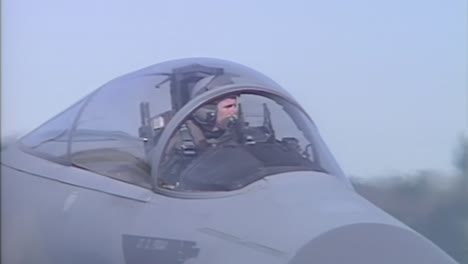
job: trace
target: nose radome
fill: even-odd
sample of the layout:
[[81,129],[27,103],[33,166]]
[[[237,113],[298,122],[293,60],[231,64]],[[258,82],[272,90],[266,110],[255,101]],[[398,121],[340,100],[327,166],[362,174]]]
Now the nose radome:
[[336,264],[349,263],[359,263],[363,264],[370,263],[390,264],[399,263],[452,264],[456,263],[444,252],[429,241],[411,230],[395,226],[385,224],[369,223],[360,223],[340,227],[326,232],[312,240],[302,247],[291,261],[290,264],[322,263]]

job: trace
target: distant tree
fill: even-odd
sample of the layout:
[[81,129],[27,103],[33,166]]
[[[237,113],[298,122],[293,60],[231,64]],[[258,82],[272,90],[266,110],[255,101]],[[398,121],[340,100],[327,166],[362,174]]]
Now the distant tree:
[[455,150],[454,157],[454,163],[455,167],[459,170],[464,178],[465,181],[468,180],[468,136],[462,135],[459,140],[459,144]]

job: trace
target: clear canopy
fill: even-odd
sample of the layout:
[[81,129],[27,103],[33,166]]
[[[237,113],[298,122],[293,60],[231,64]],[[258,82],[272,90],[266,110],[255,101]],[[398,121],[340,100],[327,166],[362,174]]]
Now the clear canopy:
[[[55,162],[77,167],[147,188],[160,188],[181,191],[226,191],[238,189],[266,176],[288,171],[307,170],[319,171],[344,177],[319,136],[312,121],[290,95],[274,82],[260,73],[241,65],[226,61],[206,58],[194,58],[170,61],[154,65],[114,79],[23,138],[22,143],[32,153]],[[231,105],[221,105],[227,98]]]

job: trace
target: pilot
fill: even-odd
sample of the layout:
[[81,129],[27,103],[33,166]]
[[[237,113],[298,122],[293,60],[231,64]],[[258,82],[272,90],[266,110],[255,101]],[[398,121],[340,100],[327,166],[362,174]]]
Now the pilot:
[[236,95],[230,95],[206,104],[202,106],[193,113],[193,122],[189,120],[187,124],[197,145],[207,144],[210,145],[218,145],[223,143],[229,139],[231,134],[231,130],[238,120],[238,100]]
[[[226,142],[232,139],[232,131],[233,127],[238,121],[239,116],[238,103],[238,95],[227,95],[204,104],[192,113],[191,117],[186,123],[187,128],[189,131],[195,145],[199,147],[205,147],[208,145],[215,146]],[[232,84],[231,76],[225,75],[219,76],[211,76],[203,79],[196,84],[193,89],[191,95],[192,99],[201,94],[217,87]]]
[[[165,177],[163,185],[167,188],[174,188],[177,184],[175,180],[184,167],[193,160],[194,156],[212,147],[221,146],[234,143],[238,140],[233,130],[238,121],[238,95],[227,95],[206,103],[194,111],[173,136],[170,141],[165,152],[162,165]],[[221,76],[213,76],[207,77],[201,80],[192,88],[191,99],[211,89],[233,83],[228,76],[223,75]]]

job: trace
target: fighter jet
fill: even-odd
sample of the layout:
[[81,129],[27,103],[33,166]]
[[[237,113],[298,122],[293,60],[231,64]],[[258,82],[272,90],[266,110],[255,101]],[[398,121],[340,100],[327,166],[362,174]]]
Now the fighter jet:
[[322,139],[312,118],[288,92],[263,74],[237,63],[211,58],[189,58],[169,61],[147,67],[113,79],[5,149],[1,158],[2,226],[2,263],[36,263],[193,264],[285,263],[294,264],[327,263],[456,263],[453,259],[430,241],[358,195]]

